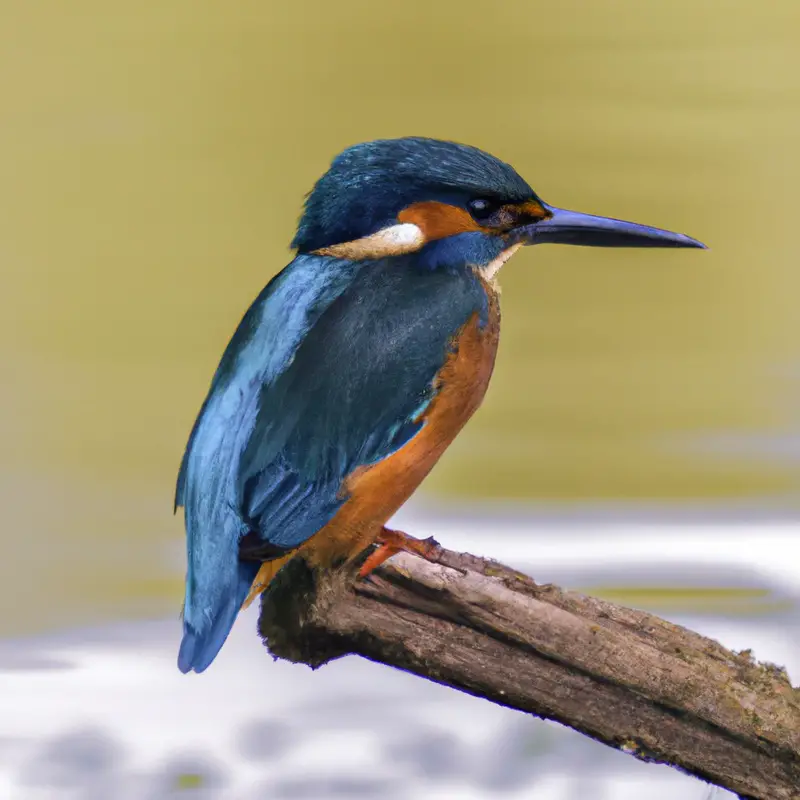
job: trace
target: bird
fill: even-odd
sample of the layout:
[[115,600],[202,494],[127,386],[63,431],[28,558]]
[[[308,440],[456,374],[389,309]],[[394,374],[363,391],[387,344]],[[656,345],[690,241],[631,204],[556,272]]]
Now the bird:
[[290,558],[301,557],[318,570],[352,564],[371,551],[354,580],[361,579],[400,550],[433,559],[437,543],[387,528],[388,521],[411,496],[482,402],[494,368],[500,329],[498,270],[523,246],[547,243],[602,247],[706,248],[690,236],[639,224],[561,209],[542,200],[511,165],[476,147],[451,141],[415,136],[362,142],[340,151],[306,197],[292,245],[294,259],[270,280],[247,310],[224,351],[188,439],[177,478],[174,509],[184,508],[187,563],[178,668],[184,673],[205,671],[220,651],[241,609],[256,597]]

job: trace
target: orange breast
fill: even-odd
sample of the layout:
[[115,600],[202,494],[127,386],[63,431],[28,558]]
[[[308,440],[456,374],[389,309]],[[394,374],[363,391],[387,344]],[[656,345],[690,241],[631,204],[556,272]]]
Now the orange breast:
[[411,495],[434,466],[445,450],[482,402],[493,370],[498,345],[500,316],[497,294],[488,284],[483,284],[489,300],[488,323],[481,327],[476,313],[456,335],[453,350],[437,376],[435,396],[423,414],[425,424],[419,433],[400,450],[375,465],[360,468],[350,475],[344,486],[350,498],[331,521],[300,549],[311,562],[328,565],[340,558],[354,557],[374,541],[383,526]]

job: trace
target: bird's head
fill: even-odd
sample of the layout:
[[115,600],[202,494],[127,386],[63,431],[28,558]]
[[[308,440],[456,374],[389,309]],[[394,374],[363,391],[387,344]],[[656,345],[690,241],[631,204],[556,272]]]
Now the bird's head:
[[614,247],[705,247],[702,243],[684,235],[642,225],[560,209],[543,202],[512,167],[478,148],[456,143],[418,137],[371,141],[350,147],[337,156],[307,198],[293,246],[301,253],[315,253],[360,261],[420,251],[420,262],[431,267],[468,263],[491,273],[522,245],[550,243]]

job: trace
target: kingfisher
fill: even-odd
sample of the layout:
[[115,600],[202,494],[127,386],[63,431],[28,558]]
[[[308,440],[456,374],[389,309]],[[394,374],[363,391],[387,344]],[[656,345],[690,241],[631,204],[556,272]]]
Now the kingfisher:
[[634,223],[561,209],[545,203],[510,165],[474,146],[423,137],[407,137],[358,143],[340,153],[308,194],[292,245],[294,259],[267,284],[244,315],[223,354],[190,435],[177,480],[175,509],[183,506],[187,545],[187,567],[178,668],[202,673],[219,653],[240,610],[256,597],[290,558],[302,557],[316,569],[352,563],[371,549],[358,574],[363,577],[401,550],[431,559],[437,544],[386,527],[481,404],[493,371],[501,326],[497,272],[522,246],[549,243],[604,247],[706,248],[686,235]]

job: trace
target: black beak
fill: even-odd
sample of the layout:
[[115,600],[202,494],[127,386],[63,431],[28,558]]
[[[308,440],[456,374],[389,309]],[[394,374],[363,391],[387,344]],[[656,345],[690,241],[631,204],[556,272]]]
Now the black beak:
[[597,247],[646,247],[669,248],[696,248],[707,249],[706,245],[688,236],[640,224],[561,209],[541,203],[552,216],[518,228],[514,232],[516,240],[526,245],[550,243]]

